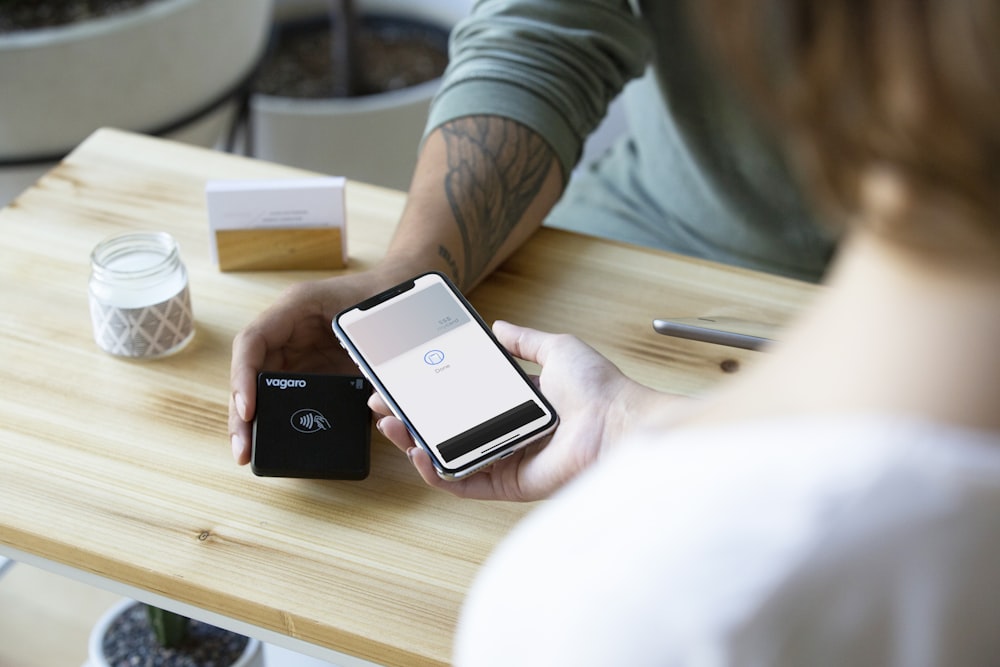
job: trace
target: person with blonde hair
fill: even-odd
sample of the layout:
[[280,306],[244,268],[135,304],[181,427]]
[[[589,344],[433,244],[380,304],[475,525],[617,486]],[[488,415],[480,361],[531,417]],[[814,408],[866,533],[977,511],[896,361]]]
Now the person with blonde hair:
[[[540,386],[563,420],[551,438],[459,483],[440,480],[397,418],[382,416],[377,425],[411,460],[428,483],[461,496],[515,500],[548,499],[519,524],[486,563],[469,593],[456,633],[456,665],[986,665],[1000,657],[1000,444],[1000,9],[999,0],[701,0],[690,3],[716,68],[729,74],[764,120],[780,132],[791,163],[822,218],[843,229],[843,241],[819,297],[751,369],[699,400],[685,401],[636,384],[579,339],[497,322],[493,330],[514,355],[541,365]],[[385,406],[375,395],[370,405],[385,416]]]

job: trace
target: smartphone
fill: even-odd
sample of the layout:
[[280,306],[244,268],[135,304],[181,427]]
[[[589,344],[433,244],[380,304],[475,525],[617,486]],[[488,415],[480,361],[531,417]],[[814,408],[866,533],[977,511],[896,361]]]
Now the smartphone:
[[751,350],[761,350],[774,341],[775,328],[766,324],[737,318],[720,316],[705,316],[675,319],[654,319],[653,324],[654,330],[664,335]]
[[450,280],[441,273],[431,272],[415,277],[339,313],[332,322],[334,332],[355,363],[414,437],[417,444],[427,451],[439,475],[446,479],[462,479],[550,433],[558,423],[557,413]]

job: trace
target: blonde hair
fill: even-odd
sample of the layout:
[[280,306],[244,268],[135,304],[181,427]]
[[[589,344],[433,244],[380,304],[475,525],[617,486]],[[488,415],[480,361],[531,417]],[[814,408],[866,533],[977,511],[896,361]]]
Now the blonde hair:
[[[754,103],[787,139],[791,157],[820,203],[837,218],[851,218],[865,210],[864,177],[874,170],[892,174],[904,185],[910,203],[907,218],[915,211],[958,212],[1000,245],[1000,0],[692,0],[712,49],[749,92]],[[913,234],[906,224],[893,228],[893,234]]]

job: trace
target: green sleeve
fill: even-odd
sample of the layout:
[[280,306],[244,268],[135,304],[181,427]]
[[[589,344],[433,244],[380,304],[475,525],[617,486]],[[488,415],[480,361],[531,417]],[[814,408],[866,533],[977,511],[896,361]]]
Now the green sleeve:
[[629,80],[641,75],[650,58],[651,44],[647,28],[625,0],[482,0],[452,32],[449,66],[430,110],[425,136],[445,122],[468,115],[496,115],[510,118],[534,130],[550,144],[562,164],[564,175],[569,175],[579,158],[585,139],[601,121],[609,104]]

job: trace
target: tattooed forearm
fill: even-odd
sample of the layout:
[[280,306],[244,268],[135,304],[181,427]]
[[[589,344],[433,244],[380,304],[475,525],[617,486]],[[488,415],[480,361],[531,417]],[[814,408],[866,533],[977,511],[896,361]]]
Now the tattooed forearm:
[[461,285],[460,273],[457,263],[448,249],[444,245],[440,245],[438,251],[439,256],[445,261],[448,266],[449,271],[453,280],[456,284]]
[[479,277],[540,191],[554,159],[551,149],[539,136],[518,123],[500,117],[469,117],[450,122],[441,128],[446,144],[448,171],[444,185],[445,192],[462,238],[464,264],[460,269],[446,248],[441,248],[442,255],[449,263],[459,285],[468,285]]

